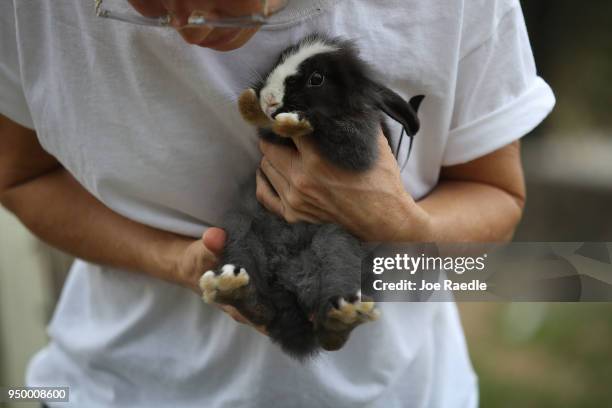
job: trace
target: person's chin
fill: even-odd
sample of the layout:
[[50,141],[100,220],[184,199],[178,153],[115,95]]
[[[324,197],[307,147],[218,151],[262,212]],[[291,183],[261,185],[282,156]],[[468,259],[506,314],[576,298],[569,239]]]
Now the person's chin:
[[241,47],[251,39],[257,31],[257,28],[252,28],[250,29],[243,29],[230,32],[216,38],[208,38],[199,44],[200,46],[222,52],[232,51]]

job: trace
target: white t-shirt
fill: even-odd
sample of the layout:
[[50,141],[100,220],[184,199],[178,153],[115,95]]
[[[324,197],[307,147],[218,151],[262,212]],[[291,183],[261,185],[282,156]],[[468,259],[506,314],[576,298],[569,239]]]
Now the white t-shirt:
[[[551,89],[538,77],[518,0],[340,0],[294,1],[292,23],[262,29],[245,47],[225,54],[185,44],[175,32],[159,28],[140,27],[94,18],[92,1],[3,0],[0,4],[0,113],[37,131],[42,146],[60,160],[84,187],[113,210],[129,218],[159,228],[199,238],[206,227],[218,224],[221,216],[239,193],[239,185],[254,174],[259,158],[254,129],[242,121],[233,101],[257,73],[267,71],[283,47],[316,30],[356,39],[365,57],[384,75],[390,87],[407,98],[419,94],[427,95],[419,115],[422,123],[410,160],[402,173],[406,189],[418,199],[435,187],[441,166],[462,163],[487,154],[525,135],[542,121],[555,104]],[[357,329],[345,348],[302,365],[284,355],[262,335],[235,322],[185,289],[137,274],[77,261],[72,269],[49,328],[51,343],[36,355],[29,366],[27,384],[34,386],[70,386],[71,403],[60,406],[87,407],[352,407],[474,407],[477,403],[477,386],[454,303],[383,304],[381,320]],[[400,159],[401,163],[409,146],[406,142]]]

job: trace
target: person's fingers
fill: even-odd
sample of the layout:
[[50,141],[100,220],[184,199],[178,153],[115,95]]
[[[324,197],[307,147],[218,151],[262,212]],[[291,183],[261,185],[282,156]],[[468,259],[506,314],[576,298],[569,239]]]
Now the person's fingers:
[[206,248],[216,256],[220,256],[223,251],[227,236],[226,232],[220,228],[212,227],[207,229],[203,236],[203,243]]
[[286,196],[291,189],[290,183],[285,174],[281,174],[277,168],[272,164],[268,158],[264,156],[260,164],[260,168],[262,172],[270,183],[271,186],[281,198],[287,198]]
[[[305,221],[316,224],[321,222],[319,218],[313,215],[311,211],[311,207],[302,195],[293,191],[290,183],[272,166],[268,160],[264,157],[260,168],[270,182],[271,186],[276,192],[280,200],[280,215],[284,217],[288,222],[293,223],[301,221]],[[278,205],[273,202],[271,203],[277,211],[273,211],[278,214]],[[266,197],[271,202],[271,198]]]
[[288,222],[293,223],[304,221],[315,224],[326,222],[331,218],[322,210],[313,205],[308,198],[292,190],[291,184],[272,166],[268,160],[264,157],[257,175],[257,197],[259,202],[270,211],[282,217]]
[[257,181],[257,188],[256,195],[259,202],[269,211],[283,218],[290,223],[296,223],[300,221],[304,221],[316,224],[322,221],[307,211],[300,211],[289,206],[285,199],[280,196],[275,192],[270,184],[258,169],[256,183]]
[[238,311],[235,307],[221,304],[217,304],[217,306],[232,318],[236,322],[250,326],[265,336],[269,335],[265,326],[256,325],[251,322]]
[[250,322],[236,309],[232,306],[219,304],[218,306],[227,314],[234,320],[239,323],[244,324],[250,325]]
[[256,175],[256,196],[259,202],[269,211],[279,216],[283,217],[283,208],[282,203],[280,198],[272,188],[259,169],[258,168]]
[[269,336],[269,334],[265,326],[260,326],[252,325],[253,328],[262,334],[266,336]]
[[[314,141],[312,139],[314,138],[307,136],[298,136],[291,138],[296,148],[298,157],[300,158],[299,163],[304,172],[314,169],[321,168],[328,168],[329,164],[322,156]],[[341,171],[340,169],[336,169],[336,171]]]
[[381,154],[385,156],[391,156],[395,159],[393,150],[392,149],[387,139],[381,129],[380,133],[379,133],[377,141]]
[[288,146],[284,146],[260,140],[259,145],[260,150],[267,160],[281,173],[286,177],[290,177],[292,171],[298,170],[299,162],[300,159],[299,154],[294,148]]
[[293,136],[292,139],[296,148],[300,155],[309,154],[317,154],[316,147],[311,137],[301,135],[299,136]]
[[197,278],[199,284],[199,278],[206,272],[214,269],[218,266],[219,260],[217,256],[206,248],[202,246],[199,250],[195,255],[193,259],[193,263],[187,266],[193,269],[191,272],[195,278]]

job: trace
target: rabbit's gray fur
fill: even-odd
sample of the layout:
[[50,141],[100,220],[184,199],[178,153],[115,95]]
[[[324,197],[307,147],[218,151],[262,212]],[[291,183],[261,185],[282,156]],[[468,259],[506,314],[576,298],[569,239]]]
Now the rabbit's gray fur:
[[[235,275],[246,272],[250,280],[238,290],[218,294],[213,301],[232,305],[255,324],[265,326],[271,338],[289,354],[300,359],[316,354],[322,347],[329,350],[338,349],[344,344],[353,328],[375,316],[374,310],[365,318],[346,325],[332,318],[330,313],[348,302],[360,302],[361,263],[366,253],[360,242],[340,226],[330,224],[316,225],[303,222],[290,224],[263,208],[255,198],[254,181],[244,188],[239,208],[228,213],[223,227],[229,235],[220,265],[230,265]],[[296,112],[312,124],[314,132],[306,137],[313,137],[322,156],[340,167],[362,172],[371,167],[377,156],[377,138],[384,112],[401,122],[411,137],[418,129],[417,109],[422,97],[413,98],[410,104],[377,82],[351,42],[316,34],[308,37],[283,52],[276,66],[306,45],[318,42],[334,46],[336,51],[314,55],[301,63],[295,79],[284,83],[286,93],[281,108],[274,115],[283,112]],[[314,89],[304,85],[306,78],[314,70],[325,71],[328,89]],[[278,136],[268,129],[260,129],[260,136],[275,143],[290,144],[292,140]],[[265,80],[254,87],[258,97],[266,84]],[[222,268],[214,273],[217,278],[223,272]]]

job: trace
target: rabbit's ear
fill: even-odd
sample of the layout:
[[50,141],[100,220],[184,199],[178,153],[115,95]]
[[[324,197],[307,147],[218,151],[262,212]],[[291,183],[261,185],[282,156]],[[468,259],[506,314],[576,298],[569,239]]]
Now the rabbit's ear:
[[378,86],[379,107],[383,112],[401,124],[402,124],[409,136],[414,136],[418,131],[420,127],[420,122],[417,114],[422,101],[426,97],[423,95],[419,95],[414,97],[408,102],[391,90],[383,86]]

